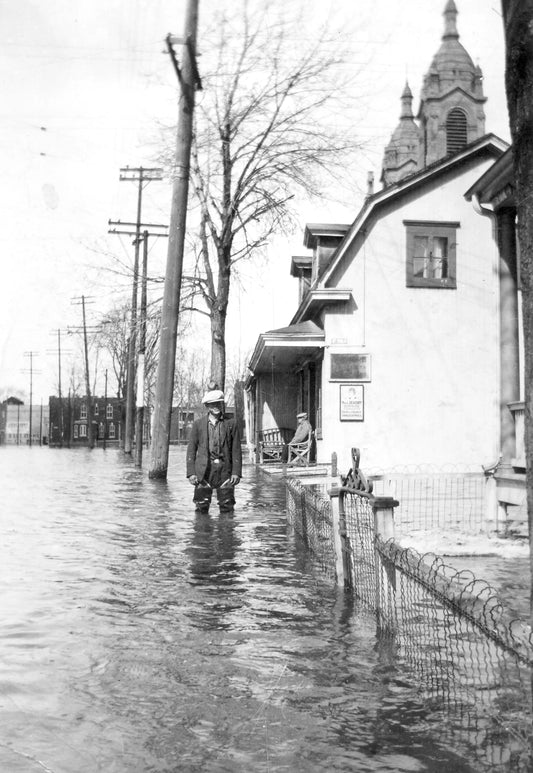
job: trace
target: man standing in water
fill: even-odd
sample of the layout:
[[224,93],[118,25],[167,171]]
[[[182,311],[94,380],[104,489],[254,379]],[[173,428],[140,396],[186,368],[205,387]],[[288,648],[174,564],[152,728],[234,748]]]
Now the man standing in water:
[[211,502],[212,492],[216,490],[220,512],[232,513],[235,503],[234,488],[240,481],[242,474],[242,460],[241,441],[238,428],[233,419],[224,418],[224,395],[221,390],[215,389],[205,393],[202,401],[207,409],[207,415],[197,420],[193,424],[187,450],[187,476],[190,482],[195,488],[193,498],[197,512],[207,513]]

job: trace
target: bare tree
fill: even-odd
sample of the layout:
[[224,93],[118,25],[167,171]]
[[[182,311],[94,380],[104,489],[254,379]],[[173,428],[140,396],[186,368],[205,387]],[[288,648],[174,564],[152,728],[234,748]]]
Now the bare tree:
[[[502,0],[506,45],[506,88],[512,138],[518,224],[518,239],[520,251],[520,271],[522,290],[525,367],[525,420],[526,478],[530,551],[533,557],[533,0]],[[531,560],[531,572],[530,618],[533,627],[533,559]]]
[[183,277],[182,307],[202,312],[209,317],[211,338],[211,380],[224,387],[226,375],[226,322],[232,277],[240,261],[259,255],[273,234],[289,227],[292,222],[294,197],[321,195],[327,175],[333,175],[356,147],[345,122],[340,126],[338,102],[348,94],[342,55],[339,51],[341,35],[314,29],[310,44],[303,35],[304,19],[294,17],[294,6],[289,9],[291,16],[284,16],[282,3],[265,2],[253,4],[243,0],[229,10],[219,7],[211,19],[211,30],[202,30],[200,37],[204,53],[201,59],[203,89],[197,103],[191,168],[194,196],[191,223],[196,216],[198,240],[193,250],[193,266]]
[[[104,324],[100,325],[94,337],[97,348],[106,352],[109,357],[116,380],[117,386],[117,397],[123,399],[125,395],[127,371],[128,341],[130,330],[130,308],[128,303],[123,303],[107,312],[104,316]],[[154,303],[150,307],[146,322],[147,326],[145,361],[145,388],[149,398],[153,394],[155,367],[157,359],[160,318],[160,311],[158,305]]]
[[129,305],[125,303],[112,309],[105,314],[106,325],[102,325],[98,334],[98,345],[108,353],[117,384],[117,398],[125,398],[127,367],[127,361],[130,315]]

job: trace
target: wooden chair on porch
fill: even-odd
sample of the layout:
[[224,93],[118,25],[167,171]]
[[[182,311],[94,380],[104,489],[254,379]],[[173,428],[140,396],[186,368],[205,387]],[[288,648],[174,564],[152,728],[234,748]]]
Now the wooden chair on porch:
[[288,440],[294,433],[293,429],[282,428],[262,429],[258,434],[258,438],[259,460],[261,464],[266,462],[281,463],[284,449],[289,441]]
[[287,462],[289,466],[309,466],[314,435],[314,431],[312,431],[307,439],[302,442],[293,444],[289,443],[288,448],[288,458]]

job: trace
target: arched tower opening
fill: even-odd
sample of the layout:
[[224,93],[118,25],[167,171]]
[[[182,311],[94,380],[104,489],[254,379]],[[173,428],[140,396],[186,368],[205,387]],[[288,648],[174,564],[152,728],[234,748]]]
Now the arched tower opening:
[[447,155],[453,154],[463,149],[467,144],[468,140],[467,117],[464,111],[460,108],[454,108],[447,114],[446,125],[446,151]]

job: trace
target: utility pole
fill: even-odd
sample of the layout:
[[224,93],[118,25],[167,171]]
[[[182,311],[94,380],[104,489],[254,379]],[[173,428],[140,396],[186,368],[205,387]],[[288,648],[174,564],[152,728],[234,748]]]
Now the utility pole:
[[60,441],[59,445],[61,449],[63,447],[64,427],[64,415],[62,395],[61,378],[61,333],[60,329],[57,330],[58,342],[58,391],[60,414]]
[[[58,354],[58,389],[59,411],[59,447],[62,448],[64,441],[64,430],[65,426],[64,415],[64,409],[62,391],[62,355],[71,350],[62,350],[61,343],[61,330],[59,329],[53,332],[55,336],[57,332],[57,350],[47,350],[48,354]],[[52,439],[53,433],[51,424],[49,431],[50,439]]]
[[[196,89],[202,89],[196,61],[196,47],[199,0],[188,0],[183,39],[178,41],[169,35],[166,40],[168,51],[173,63],[180,86],[175,159],[176,174],[173,187],[169,237],[162,312],[159,357],[157,376],[149,477],[165,479],[167,475],[177,335],[189,183],[193,116]],[[182,70],[179,65],[173,46],[174,41],[181,43]]]
[[92,422],[93,420],[93,413],[92,398],[90,384],[87,329],[86,318],[86,313],[85,308],[86,304],[93,301],[86,301],[86,296],[82,295],[79,299],[73,299],[72,302],[75,305],[82,305],[82,311],[84,346],[85,370],[87,406],[87,441],[89,449],[94,449],[94,439]]
[[30,376],[30,395],[29,418],[29,446],[32,447],[32,418],[33,408],[32,404],[33,400],[33,375],[34,371],[33,366],[33,357],[39,354],[38,352],[30,351],[24,353],[24,356],[29,358],[30,362],[29,372]]
[[105,416],[103,446],[104,451],[106,448],[106,440],[108,432],[107,406],[107,396],[108,374],[108,370],[106,367],[105,374],[105,387],[104,394]]
[[137,315],[138,278],[139,262],[139,249],[141,228],[142,194],[144,187],[150,182],[156,180],[162,180],[162,168],[146,168],[141,166],[136,168],[127,166],[120,169],[120,181],[133,181],[138,183],[137,204],[137,215],[135,225],[133,286],[132,287],[131,318],[130,333],[128,344],[127,376],[126,385],[126,407],[125,424],[124,453],[131,454],[133,442],[134,414],[135,410],[134,401],[134,387],[136,364],[136,337]]
[[135,433],[136,439],[136,446],[135,463],[137,467],[142,467],[143,443],[144,399],[145,364],[146,342],[147,289],[148,242],[148,230],[143,231],[143,256],[141,288],[140,327],[137,390],[137,400],[136,429]]
[[[133,445],[133,430],[138,431],[133,421],[135,414],[134,387],[136,367],[136,362],[137,318],[138,259],[139,244],[143,240],[146,246],[148,236],[161,237],[168,237],[168,225],[156,223],[143,224],[138,221],[134,222],[117,221],[109,220],[109,233],[134,236],[134,242],[136,254],[136,259],[134,269],[134,303],[132,298],[132,312],[130,334],[128,342],[128,353],[126,391],[126,414],[124,452],[131,453]],[[141,281],[141,296],[143,285],[146,294],[147,276],[147,264],[143,265]],[[144,370],[137,380],[144,387]],[[143,236],[138,236],[139,227],[143,229]],[[146,319],[141,320],[140,327],[146,324]],[[130,375],[130,366],[133,362],[133,371]],[[147,247],[145,247],[145,253],[147,261]],[[139,384],[137,390],[137,398],[139,395]],[[144,315],[146,315],[146,298]],[[132,407],[128,412],[128,405]],[[130,439],[128,445],[128,435]]]

